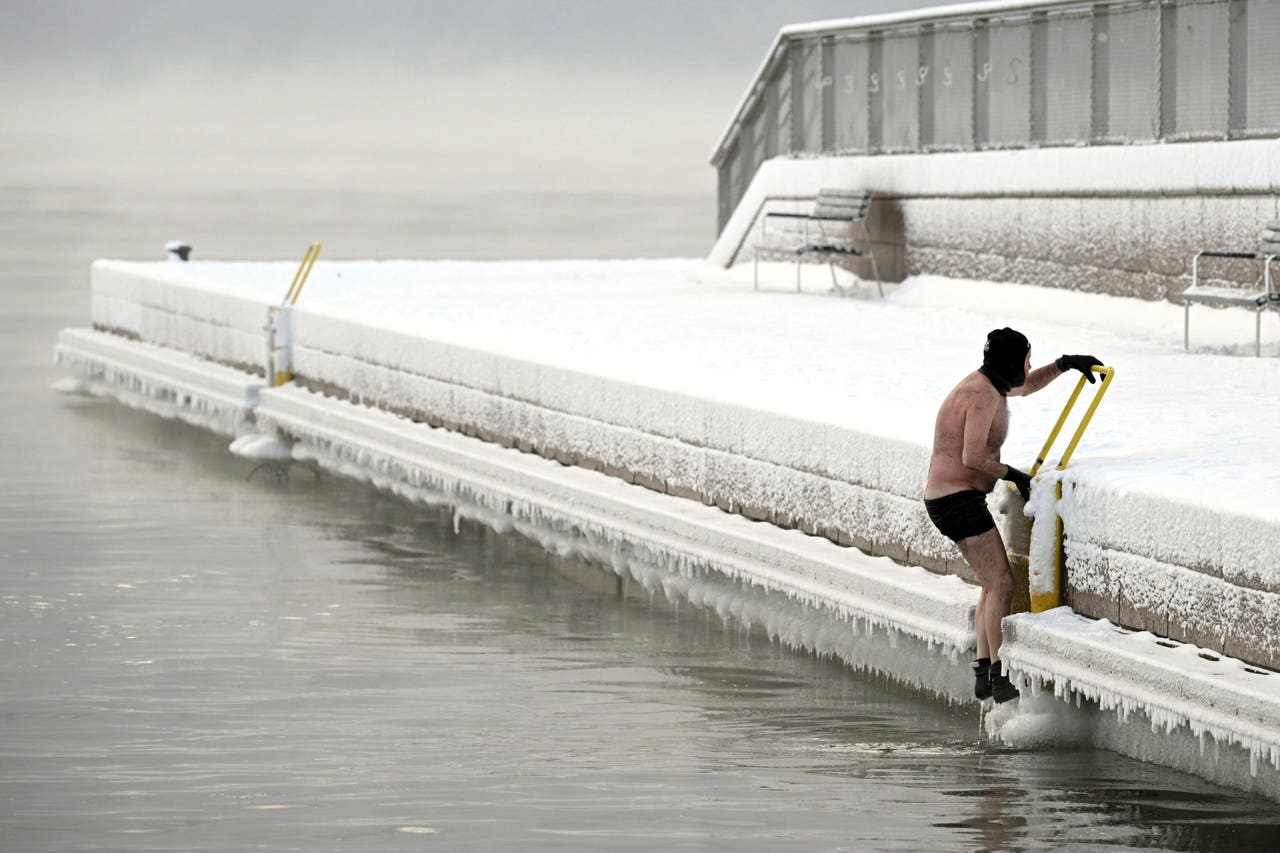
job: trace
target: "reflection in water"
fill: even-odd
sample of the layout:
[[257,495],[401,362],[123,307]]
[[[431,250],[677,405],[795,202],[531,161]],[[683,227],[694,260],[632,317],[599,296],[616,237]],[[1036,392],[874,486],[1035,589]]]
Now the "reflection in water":
[[1025,791],[997,787],[975,792],[975,815],[960,821],[938,823],[934,826],[967,830],[972,833],[974,844],[973,850],[983,852],[1008,850],[1012,841],[1023,836],[1028,824],[1026,815],[1010,812],[1011,805],[1015,808],[1027,796]]

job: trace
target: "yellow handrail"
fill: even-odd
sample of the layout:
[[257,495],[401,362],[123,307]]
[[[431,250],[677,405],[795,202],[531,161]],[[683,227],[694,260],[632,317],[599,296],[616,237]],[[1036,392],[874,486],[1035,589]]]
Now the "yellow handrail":
[[[1052,591],[1038,592],[1030,589],[1030,606],[1032,612],[1042,612],[1060,606],[1065,577],[1064,531],[1061,516],[1055,511],[1055,537],[1054,582]],[[1109,388],[1115,372],[1114,368],[1094,364],[1090,370],[1101,375],[1099,388],[1076,429],[1055,470],[1061,471],[1065,469],[1090,422],[1102,398]],[[1043,464],[1088,379],[1082,374],[1029,473],[1034,476]],[[1060,478],[1056,484],[1056,498],[1059,502],[1062,497],[1062,483]]]
[[[1102,374],[1101,384],[1098,391],[1076,431],[1057,469],[1063,470],[1078,444],[1102,397],[1110,386],[1110,380],[1114,375],[1114,368],[1101,365],[1092,365],[1092,372]],[[1033,476],[1038,472],[1082,391],[1087,378],[1082,374],[1035,461],[1028,473]]]
[[321,250],[321,243],[313,242],[307,250],[281,304],[286,305],[292,305],[296,302]]
[[[1081,439],[1103,397],[1109,388],[1115,373],[1114,368],[1100,365],[1092,365],[1091,370],[1095,373],[1101,374],[1100,385],[1092,401],[1086,411],[1059,463],[1058,470],[1064,470]],[[1071,402],[1073,402],[1085,382],[1085,378],[1082,374]]]

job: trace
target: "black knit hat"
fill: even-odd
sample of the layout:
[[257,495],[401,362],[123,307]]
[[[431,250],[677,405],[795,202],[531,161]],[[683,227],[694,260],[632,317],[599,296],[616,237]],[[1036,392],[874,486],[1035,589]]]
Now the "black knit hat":
[[1020,387],[1026,381],[1025,368],[1025,359],[1030,350],[1030,343],[1022,333],[1007,327],[990,331],[984,349],[983,366],[979,369],[992,383],[1001,394],[1006,395],[1014,388]]

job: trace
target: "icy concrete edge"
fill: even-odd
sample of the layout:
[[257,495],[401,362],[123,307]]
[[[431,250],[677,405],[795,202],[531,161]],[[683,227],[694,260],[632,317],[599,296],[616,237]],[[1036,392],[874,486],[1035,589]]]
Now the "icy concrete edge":
[[1134,632],[1114,627],[1108,620],[1091,620],[1064,607],[1040,614],[1017,614],[1005,620],[1001,656],[1006,665],[1034,695],[1049,682],[1059,699],[1078,694],[1127,719],[1135,710],[1147,714],[1153,730],[1163,729],[1166,734],[1184,726],[1201,741],[1206,733],[1216,741],[1239,745],[1249,753],[1252,773],[1256,776],[1261,759],[1280,770],[1280,674],[1268,672],[1193,645],[1173,642],[1144,631]]
[[60,332],[54,355],[56,363],[74,366],[81,374],[81,383],[62,389],[113,398],[132,407],[166,417],[175,418],[226,435],[236,435],[245,429],[262,382],[253,376],[176,351],[84,328],[68,328]]
[[393,479],[505,512],[522,521],[537,517],[546,522],[568,525],[609,542],[642,541],[678,558],[674,562],[711,569],[759,586],[939,645],[962,650],[972,647],[971,620],[977,592],[956,578],[937,575],[802,534],[751,521],[702,504],[636,487],[598,472],[572,467],[299,389],[287,386],[263,391],[255,413],[261,425],[280,430],[321,453],[340,456]]

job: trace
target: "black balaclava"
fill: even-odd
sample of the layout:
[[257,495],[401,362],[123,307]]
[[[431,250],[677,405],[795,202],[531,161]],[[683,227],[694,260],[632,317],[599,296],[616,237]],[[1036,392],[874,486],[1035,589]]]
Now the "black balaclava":
[[988,378],[999,393],[1006,395],[1014,388],[1020,387],[1026,381],[1025,368],[1025,360],[1030,348],[1029,340],[1022,334],[1008,327],[990,331],[984,349],[983,365],[978,371]]

